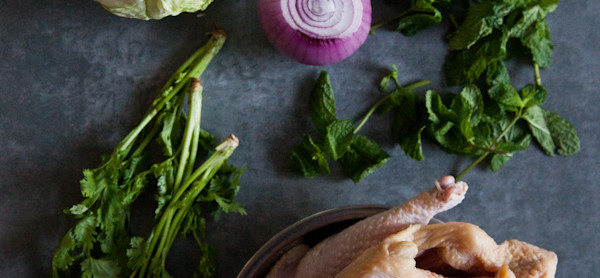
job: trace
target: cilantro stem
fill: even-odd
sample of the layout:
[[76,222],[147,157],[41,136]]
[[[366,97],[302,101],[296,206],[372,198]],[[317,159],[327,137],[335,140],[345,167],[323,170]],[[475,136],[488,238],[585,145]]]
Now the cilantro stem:
[[153,261],[160,261],[163,265],[170,248],[179,231],[182,224],[192,205],[198,196],[226,161],[233,153],[239,144],[238,140],[235,136],[231,135],[216,148],[216,151],[201,165],[183,181],[181,185],[174,194],[157,225],[155,227],[148,238],[149,242],[144,251],[145,253],[141,268],[135,269],[130,277],[146,277],[147,272],[149,267]]
[[511,121],[503,130],[499,136],[495,139],[489,148],[490,150],[487,151],[480,156],[456,176],[456,180],[460,180],[463,176],[477,165],[491,153],[497,143],[501,140],[517,121],[521,118],[521,113],[522,115],[523,107],[516,112],[515,116]]
[[538,64],[534,62],[533,64],[534,66],[534,76],[536,85],[541,86],[542,86],[542,82],[541,79],[539,66]]
[[189,116],[185,127],[181,154],[177,172],[173,188],[177,192],[185,173],[189,173],[188,169],[193,166],[193,162],[190,164],[190,158],[195,159],[195,154],[190,148],[194,149],[193,142],[193,137],[196,129],[200,128],[200,121],[202,93],[203,89],[200,79],[192,77],[189,90]]
[[[120,142],[115,151],[114,155],[120,160],[126,157],[138,136],[142,131],[163,108],[182,88],[190,78],[200,76],[204,71],[214,56],[218,53],[225,41],[226,35],[223,30],[217,30],[212,33],[210,40],[202,47],[198,50],[172,75],[170,79],[162,89],[161,93],[155,101],[140,123]],[[190,65],[194,66],[186,72]],[[172,88],[172,83],[177,84]]]
[[[355,135],[364,125],[368,120],[372,114],[376,111],[379,106],[390,98],[390,95],[388,95],[378,101],[375,105],[371,107],[367,113],[363,118],[356,128],[354,130]],[[403,88],[405,88],[409,90],[412,90],[425,85],[429,84],[431,82],[428,80],[423,80],[408,85]],[[393,78],[396,85],[400,88],[402,87],[399,83],[397,79],[398,78]]]
[[158,126],[154,126],[154,127],[150,132],[149,134],[145,136],[145,137],[140,144],[136,149],[132,155],[132,157],[135,157],[140,156],[143,151],[150,142],[151,142],[158,130]]

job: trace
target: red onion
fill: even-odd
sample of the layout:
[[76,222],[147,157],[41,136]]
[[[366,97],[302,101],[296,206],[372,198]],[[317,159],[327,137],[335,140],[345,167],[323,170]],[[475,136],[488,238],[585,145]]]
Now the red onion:
[[258,0],[258,12],[260,21],[270,43],[279,51],[301,63],[312,65],[323,65],[341,61],[356,51],[365,41],[370,29],[371,19],[371,5],[370,0]]

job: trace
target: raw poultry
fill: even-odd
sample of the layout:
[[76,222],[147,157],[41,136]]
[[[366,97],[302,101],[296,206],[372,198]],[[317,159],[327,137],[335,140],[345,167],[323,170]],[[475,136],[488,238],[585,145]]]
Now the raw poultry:
[[545,278],[554,277],[558,258],[555,253],[518,240],[509,240],[499,245],[479,227],[470,223],[455,222],[426,225],[437,214],[452,208],[462,202],[468,187],[464,182],[456,182],[452,176],[446,176],[435,181],[435,187],[412,198],[399,206],[367,218],[322,241],[312,248],[302,244],[288,251],[271,269],[266,278],[310,278],[317,277],[330,278],[403,277],[426,278],[444,277]]
[[518,240],[510,240],[498,245],[487,233],[477,226],[469,223],[455,222],[424,225],[413,225],[406,229],[387,238],[379,244],[369,248],[334,278],[391,277],[412,277],[416,278],[441,277],[492,277],[499,278],[520,277],[524,278],[545,277],[554,277],[556,269],[557,257],[555,253]]

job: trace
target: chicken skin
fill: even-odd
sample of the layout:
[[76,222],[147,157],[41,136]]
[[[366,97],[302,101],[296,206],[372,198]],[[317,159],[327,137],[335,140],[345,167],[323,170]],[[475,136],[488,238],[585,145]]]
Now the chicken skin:
[[[370,248],[335,277],[339,278],[384,277],[413,277],[418,278],[445,277],[438,272],[448,272],[452,276],[468,277],[523,278],[545,278],[554,277],[557,263],[557,257],[555,253],[518,240],[512,240],[506,241],[499,245],[479,227],[470,223],[452,222],[439,224],[423,225],[413,225],[402,231],[390,236],[379,244]],[[417,267],[419,256],[427,256],[427,269],[436,268],[438,273]]]
[[298,244],[285,253],[271,268],[269,272],[264,278],[287,278],[294,277],[298,263],[308,251],[311,248],[307,245],[303,244]]

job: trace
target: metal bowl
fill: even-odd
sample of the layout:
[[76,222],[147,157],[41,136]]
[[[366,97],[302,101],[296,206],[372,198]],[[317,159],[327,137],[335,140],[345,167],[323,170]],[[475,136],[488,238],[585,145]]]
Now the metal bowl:
[[356,205],[336,208],[323,211],[305,218],[289,226],[277,234],[264,244],[249,260],[242,269],[236,278],[263,278],[279,258],[286,252],[298,244],[302,243],[313,246],[324,239],[363,219],[383,211],[388,210],[391,206],[379,205]]

